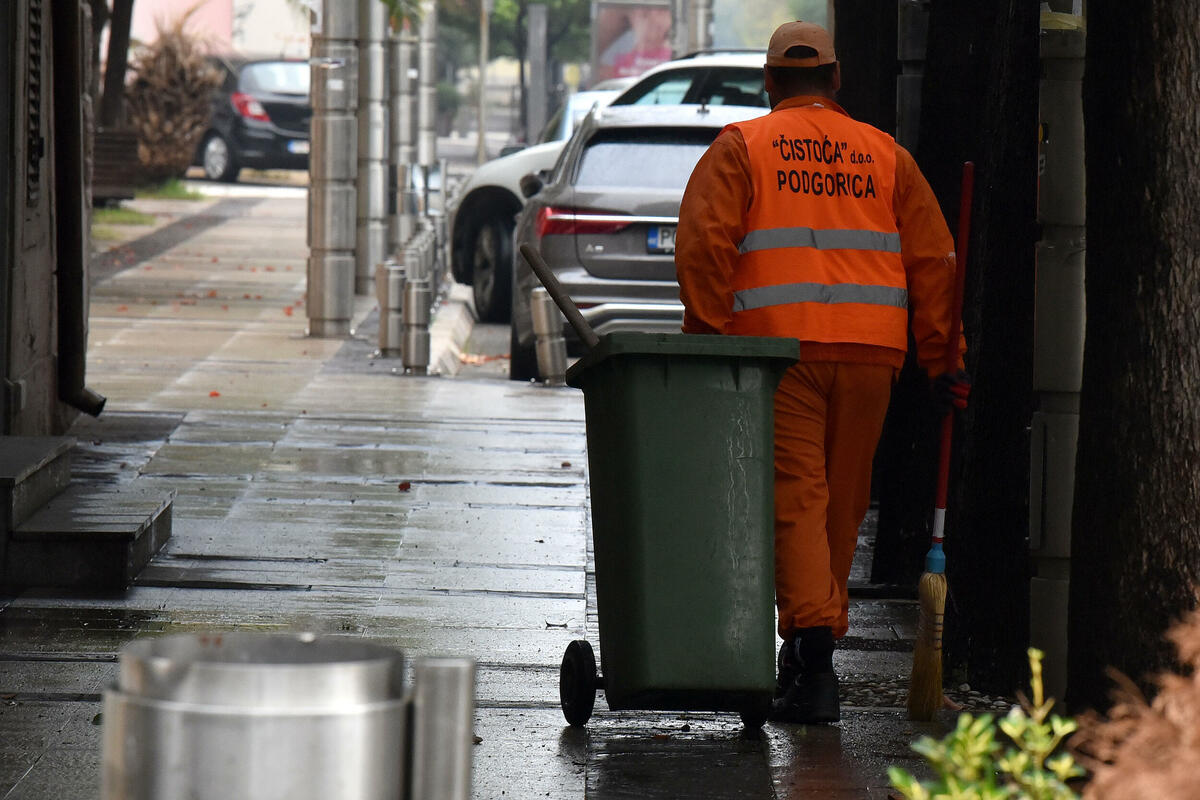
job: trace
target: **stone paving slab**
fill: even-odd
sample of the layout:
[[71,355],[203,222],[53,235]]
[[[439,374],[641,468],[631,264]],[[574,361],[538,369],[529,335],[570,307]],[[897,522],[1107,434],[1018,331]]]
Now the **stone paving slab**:
[[99,711],[99,702],[0,700],[0,729],[6,733],[0,740],[0,786],[5,789],[4,800],[46,800],[50,798],[98,798],[100,794],[99,752],[101,728],[94,722]]

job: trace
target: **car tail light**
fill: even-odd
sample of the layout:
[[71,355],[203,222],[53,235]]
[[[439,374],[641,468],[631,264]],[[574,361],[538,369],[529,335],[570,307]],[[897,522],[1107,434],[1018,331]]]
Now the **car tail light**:
[[264,108],[258,100],[244,93],[237,92],[231,95],[231,101],[234,107],[241,116],[248,119],[266,122],[270,122],[270,118]]
[[625,215],[607,212],[556,207],[542,207],[538,212],[536,219],[536,229],[539,237],[552,234],[604,234],[617,232],[629,226],[632,222]]

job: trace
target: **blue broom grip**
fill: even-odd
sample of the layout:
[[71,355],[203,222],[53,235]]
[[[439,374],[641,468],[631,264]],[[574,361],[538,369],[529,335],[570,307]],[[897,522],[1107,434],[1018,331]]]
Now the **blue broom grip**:
[[938,542],[932,545],[926,556],[925,567],[925,572],[936,574],[945,574],[946,558],[944,552],[942,543]]

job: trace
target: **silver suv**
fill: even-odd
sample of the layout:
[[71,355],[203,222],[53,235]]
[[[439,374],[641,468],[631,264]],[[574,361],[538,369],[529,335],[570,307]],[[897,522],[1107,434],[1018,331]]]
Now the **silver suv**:
[[[550,169],[559,157],[570,129],[552,135],[549,127],[541,143],[480,166],[450,205],[449,214],[452,271],[457,281],[473,286],[477,311],[483,321],[502,322],[509,320],[510,288],[508,266],[515,251],[512,245],[513,219],[525,203],[518,186],[523,175]],[[595,102],[625,105],[677,105],[681,104],[732,105],[766,109],[767,101],[763,85],[764,51],[699,53],[660,64],[642,75],[619,95],[581,93],[587,104],[575,103],[586,112]]]
[[766,114],[767,107],[704,105],[613,106],[592,112],[571,139],[552,172],[524,178],[523,186],[530,194],[514,230],[513,293],[510,378],[524,380],[538,376],[528,297],[537,282],[517,250],[525,242],[537,249],[598,334],[622,330],[678,332],[683,319],[674,261],[674,238],[683,191],[697,161],[726,124]]

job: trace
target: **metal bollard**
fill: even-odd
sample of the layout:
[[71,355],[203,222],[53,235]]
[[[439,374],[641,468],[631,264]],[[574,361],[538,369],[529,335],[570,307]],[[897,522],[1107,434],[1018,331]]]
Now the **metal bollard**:
[[473,745],[475,666],[472,660],[459,658],[427,658],[416,661],[413,678],[411,774],[412,786],[411,800],[468,800],[471,788],[471,757]]
[[357,121],[357,235],[355,292],[366,295],[370,289],[372,270],[387,254],[387,147],[388,143],[387,86],[388,74],[384,41],[388,25],[386,6],[378,0],[358,0],[359,34],[357,43],[359,71]]
[[405,282],[402,309],[403,324],[402,361],[407,373],[415,375],[428,375],[431,341],[429,328],[431,317],[431,308],[432,294],[428,277],[408,277]]
[[398,198],[398,217],[396,224],[397,250],[402,249],[410,244],[418,229],[419,209],[419,196],[414,187],[414,171],[416,167],[411,164],[401,164],[398,170],[399,193]]
[[531,313],[538,369],[543,380],[547,385],[556,386],[564,385],[567,360],[565,340],[563,336],[563,315],[546,289],[540,286],[532,289],[531,296]]
[[380,354],[385,357],[400,357],[403,338],[402,314],[405,277],[405,268],[390,259],[378,265],[375,275],[376,291],[379,307],[379,346]]
[[[438,5],[436,0],[420,0],[418,56],[418,84],[417,103],[418,111],[417,162],[428,169],[436,164],[437,137],[436,130],[436,115],[437,73],[436,46],[438,23]],[[428,171],[426,177],[426,190],[428,186]]]
[[392,800],[401,796],[406,782],[406,712],[410,701],[403,689],[404,657],[399,651],[343,637],[229,632],[206,635],[185,634],[138,640],[122,649],[116,685],[104,692],[103,767],[102,800],[150,800],[185,797],[197,800]]
[[422,241],[422,251],[424,274],[430,279],[431,287],[437,286],[439,277],[436,273],[436,233],[431,225],[426,231]]
[[308,241],[310,251],[307,267],[308,303],[309,334],[319,337],[342,337],[349,332],[355,288],[357,137],[358,57],[357,52],[358,18],[356,9],[336,0],[313,0],[314,24],[312,33],[311,62],[312,105]]

